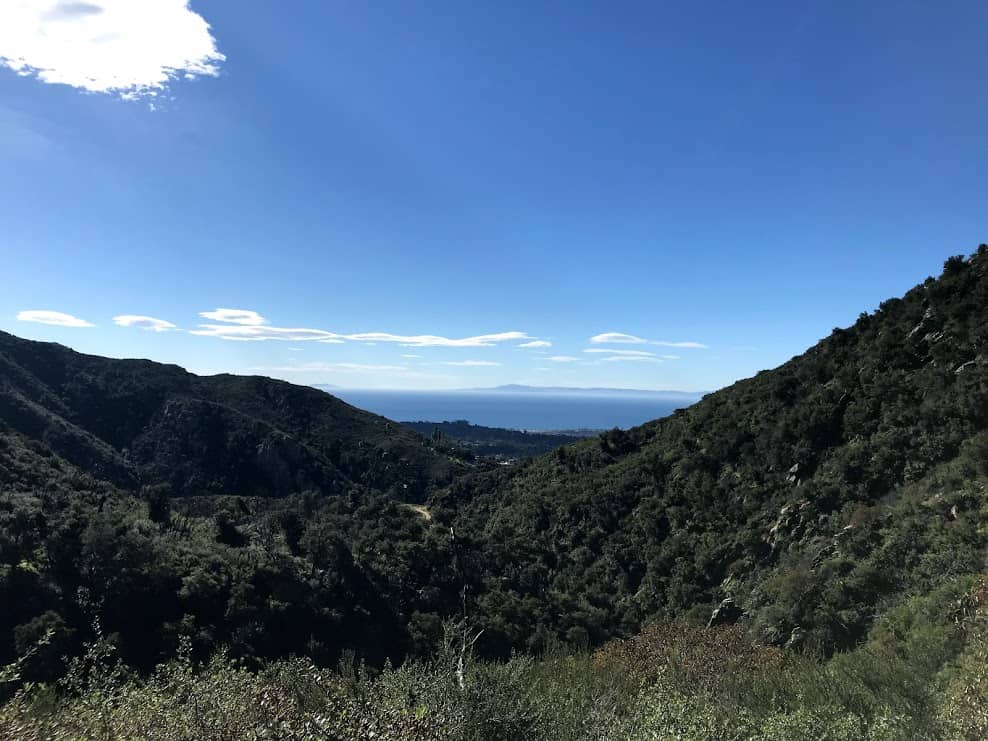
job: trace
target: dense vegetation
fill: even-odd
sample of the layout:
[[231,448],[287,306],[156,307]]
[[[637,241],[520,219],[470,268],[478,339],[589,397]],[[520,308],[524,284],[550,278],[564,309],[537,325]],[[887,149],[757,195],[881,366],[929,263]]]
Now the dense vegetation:
[[330,496],[362,487],[391,492],[397,499],[416,501],[432,486],[449,482],[465,466],[431,450],[419,435],[379,416],[358,410],[323,392],[266,378],[221,375],[200,378],[174,366],[136,360],[115,360],[80,354],[55,344],[31,342],[0,332],[0,421],[92,475],[134,491],[142,485],[168,483],[175,496],[198,495],[282,496],[311,489]]
[[495,460],[516,462],[527,458],[544,454],[592,434],[578,436],[573,434],[535,432],[487,427],[470,423],[466,420],[437,422],[421,421],[407,421],[400,423],[439,443],[457,445],[478,456]]
[[171,741],[226,739],[537,739],[567,741],[607,739],[753,739],[781,741],[796,739],[861,740],[984,739],[988,730],[988,584],[983,578],[956,599],[942,592],[912,599],[886,616],[868,643],[823,663],[805,653],[749,645],[738,627],[705,629],[654,625],[632,640],[610,643],[592,654],[552,651],[538,658],[517,655],[504,663],[466,662],[461,673],[456,640],[441,644],[432,659],[374,672],[347,657],[335,671],[322,669],[307,659],[278,660],[255,672],[220,652],[204,665],[197,664],[187,643],[180,645],[177,657],[148,675],[136,675],[120,662],[110,641],[98,638],[55,687],[27,684],[0,711],[0,737],[35,741],[91,739],[156,739]]
[[628,431],[617,430],[516,467],[462,478],[437,497],[458,532],[473,539],[479,553],[474,590],[486,628],[484,650],[505,656],[512,646],[536,650],[549,639],[595,644],[612,637],[633,635],[648,620],[684,617],[704,623],[724,600],[730,600],[718,619],[735,619],[742,613],[757,639],[775,645],[811,645],[826,652],[855,645],[866,636],[874,617],[906,594],[931,590],[946,580],[984,570],[988,538],[988,246],[969,259],[951,258],[939,280],[929,279],[900,299],[893,299],[782,366],[733,385],[672,416]]
[[319,391],[259,378],[193,376],[168,365],[97,358],[0,334],[0,664],[9,701],[0,715],[0,737],[140,737],[145,726],[162,738],[226,738],[250,735],[344,738],[377,728],[417,737],[492,738],[667,737],[981,738],[986,728],[985,575],[988,528],[988,246],[969,258],[948,259],[943,272],[780,367],[742,381],[662,420],[575,443],[515,466],[479,466],[450,446],[351,407]]

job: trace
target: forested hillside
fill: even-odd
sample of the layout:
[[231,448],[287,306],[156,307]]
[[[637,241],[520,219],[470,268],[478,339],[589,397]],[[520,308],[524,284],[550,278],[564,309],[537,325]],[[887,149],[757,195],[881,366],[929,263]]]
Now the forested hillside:
[[0,422],[36,441],[93,475],[127,488],[150,484],[169,483],[175,495],[281,496],[307,490],[336,495],[358,485],[392,493],[401,500],[416,501],[432,484],[447,483],[465,466],[431,450],[423,438],[381,417],[357,409],[321,391],[266,378],[223,375],[199,377],[173,366],[138,360],[114,360],[77,353],[59,345],[26,341],[0,332]]
[[436,500],[448,509],[448,520],[484,554],[476,563],[478,612],[485,617],[487,649],[500,654],[520,645],[532,651],[554,638],[589,644],[637,631],[645,621],[684,617],[704,624],[725,599],[724,608],[712,620],[732,622],[742,616],[759,640],[778,645],[812,645],[827,651],[851,646],[863,638],[876,615],[905,594],[930,590],[950,579],[985,570],[988,509],[988,247],[982,246],[971,259],[950,258],[941,277],[925,281],[900,299],[891,299],[785,364],[713,394],[671,417],[567,447],[517,468],[461,479]]
[[[984,633],[988,531],[988,246],[969,258],[950,258],[942,272],[781,366],[722,390],[665,419],[587,439],[515,466],[481,469],[396,423],[356,410],[322,392],[261,378],[196,377],[172,366],[97,358],[0,334],[0,661],[8,690],[25,689],[0,715],[0,730],[35,728],[33,739],[50,737],[56,724],[82,736],[101,724],[146,728],[148,706],[174,726],[160,737],[235,737],[239,722],[287,737],[354,737],[401,727],[409,738],[624,738],[637,727],[694,738],[939,738],[976,738],[988,725]],[[505,665],[471,663],[470,656],[505,659],[522,651]],[[138,673],[106,673],[118,656]],[[52,682],[69,671],[55,691],[22,682]],[[568,652],[603,646],[593,656]],[[318,669],[342,662],[338,675]],[[268,663],[301,655],[301,663]]]
[[[9,661],[50,630],[53,641],[27,665],[26,677],[48,680],[65,670],[60,657],[77,652],[98,619],[130,664],[147,667],[176,651],[180,636],[189,636],[201,656],[223,645],[248,658],[304,653],[331,664],[346,649],[379,664],[416,648],[407,630],[411,612],[423,603],[426,615],[453,609],[457,597],[414,596],[423,583],[447,578],[410,550],[425,539],[422,516],[401,503],[417,501],[472,465],[401,425],[350,406],[318,390],[264,378],[228,376],[197,377],[177,367],[142,361],[109,359],[79,354],[59,345],[26,341],[0,332],[0,662]],[[440,559],[444,544],[426,550]]]

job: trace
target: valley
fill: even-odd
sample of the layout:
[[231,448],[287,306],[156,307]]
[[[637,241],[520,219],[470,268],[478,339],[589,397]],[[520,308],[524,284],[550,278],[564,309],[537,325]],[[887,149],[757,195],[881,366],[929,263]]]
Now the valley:
[[[194,685],[219,722],[285,729],[283,737],[360,738],[387,731],[392,737],[535,738],[620,737],[637,728],[683,728],[685,737],[975,738],[985,724],[985,580],[988,540],[988,246],[950,260],[942,272],[827,337],[798,357],[644,425],[579,439],[445,422],[398,423],[357,409],[319,390],[260,377],[194,376],[175,366],[81,355],[63,347],[0,334],[0,662],[6,668],[0,736],[35,739],[111,716],[120,728],[139,728],[142,708],[158,702],[160,723],[197,724],[183,695]],[[273,697],[287,709],[285,717],[259,699]]]

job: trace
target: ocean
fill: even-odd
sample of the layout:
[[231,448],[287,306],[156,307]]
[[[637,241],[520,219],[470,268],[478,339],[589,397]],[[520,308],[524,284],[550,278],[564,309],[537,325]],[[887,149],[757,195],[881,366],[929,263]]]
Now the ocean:
[[330,393],[352,405],[398,421],[443,421],[466,420],[474,424],[492,427],[528,430],[560,430],[628,428],[670,414],[677,408],[687,406],[690,401],[674,400],[645,393],[557,393],[510,391],[394,391],[330,389]]

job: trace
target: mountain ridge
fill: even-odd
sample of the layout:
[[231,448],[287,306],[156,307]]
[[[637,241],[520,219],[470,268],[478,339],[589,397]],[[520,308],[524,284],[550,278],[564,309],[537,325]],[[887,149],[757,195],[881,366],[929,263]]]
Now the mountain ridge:
[[49,631],[57,638],[30,676],[47,682],[91,634],[94,614],[127,660],[144,669],[174,654],[183,635],[205,656],[224,646],[247,661],[301,654],[330,666],[351,651],[373,664],[434,655],[452,623],[482,631],[473,647],[480,656],[505,658],[517,651],[539,654],[561,644],[582,648],[634,636],[648,624],[737,625],[738,635],[759,644],[829,653],[854,649],[911,595],[963,594],[988,562],[988,245],[969,258],[950,258],[943,271],[780,366],[711,394],[672,415],[628,430],[617,429],[512,466],[471,467],[442,447],[381,417],[361,412],[318,390],[258,377],[200,377],[146,361],[111,361],[0,333],[0,605],[0,664],[24,652]]
[[[947,573],[976,572],[985,566],[985,534],[977,525],[985,515],[988,438],[988,246],[982,245],[970,259],[950,258],[941,277],[932,278],[826,338],[779,367],[733,384],[666,418],[565,447],[515,468],[467,476],[434,498],[435,507],[448,509],[450,524],[479,544],[478,613],[492,616],[484,638],[495,653],[520,645],[537,652],[549,636],[593,644],[633,634],[645,620],[683,618],[704,622],[724,599],[739,605],[758,640],[781,645],[794,639],[828,651],[853,645],[869,631],[873,619],[909,589],[931,588]],[[942,571],[919,564],[937,560]]]
[[436,480],[446,480],[464,466],[431,450],[424,439],[384,418],[357,409],[326,393],[265,377],[228,375],[196,376],[176,366],[144,360],[114,360],[78,353],[56,343],[37,343],[0,332],[0,417],[14,428],[41,439],[63,457],[125,488],[168,482],[177,494],[273,494],[279,497],[308,488],[336,495],[353,486],[401,490],[401,495],[416,499]]

